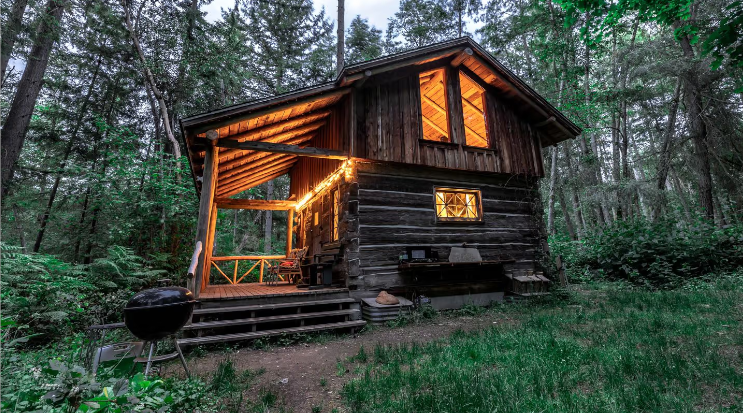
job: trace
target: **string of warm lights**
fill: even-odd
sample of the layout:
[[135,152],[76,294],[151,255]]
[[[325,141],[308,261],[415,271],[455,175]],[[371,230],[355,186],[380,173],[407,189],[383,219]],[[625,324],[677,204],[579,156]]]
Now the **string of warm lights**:
[[298,211],[314,197],[325,189],[333,185],[342,175],[349,179],[353,173],[353,160],[347,158],[340,167],[324,180],[318,184],[315,188],[306,194],[296,205],[295,210]]

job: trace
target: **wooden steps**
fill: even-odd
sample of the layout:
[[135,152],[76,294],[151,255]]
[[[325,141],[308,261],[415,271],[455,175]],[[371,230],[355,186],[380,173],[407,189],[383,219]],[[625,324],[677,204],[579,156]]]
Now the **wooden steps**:
[[193,312],[193,322],[183,327],[185,337],[177,341],[182,346],[208,344],[233,341],[250,340],[272,336],[342,329],[358,329],[366,324],[361,318],[360,303],[355,299],[351,298],[347,289],[336,289],[279,296],[245,297],[239,300],[221,300],[204,303]]
[[207,329],[243,325],[276,322],[281,321],[298,320],[312,318],[339,316],[352,316],[360,312],[356,309],[345,309],[343,310],[290,314],[274,316],[260,317],[211,321],[193,323],[184,327],[183,330],[190,330]]
[[355,329],[363,326],[367,323],[362,320],[350,321],[303,326],[253,332],[220,335],[179,339],[177,343],[181,346],[199,345],[235,341],[249,340],[285,334],[293,334],[342,329]]
[[357,300],[350,298],[341,298],[337,299],[318,300],[298,302],[289,302],[270,304],[248,305],[225,307],[217,307],[196,309],[193,311],[193,315],[197,316],[217,314],[233,312],[244,312],[268,310],[273,310],[283,308],[302,307],[332,304],[348,304],[357,302]]

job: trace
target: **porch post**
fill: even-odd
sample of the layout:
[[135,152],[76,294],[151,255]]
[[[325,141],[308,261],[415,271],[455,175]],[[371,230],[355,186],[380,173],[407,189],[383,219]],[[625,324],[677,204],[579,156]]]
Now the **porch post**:
[[286,251],[286,255],[288,258],[292,247],[293,221],[294,217],[294,208],[289,208],[287,211],[287,228]]
[[215,144],[218,138],[218,133],[213,130],[206,131],[206,146],[203,177],[201,190],[197,228],[196,241],[201,241],[203,246],[196,269],[193,294],[198,297],[202,288],[208,281],[203,278],[205,272],[208,273],[209,257],[211,250],[209,240],[214,238],[209,233],[211,229],[211,217],[213,210],[213,203],[216,185],[218,170],[218,149]]

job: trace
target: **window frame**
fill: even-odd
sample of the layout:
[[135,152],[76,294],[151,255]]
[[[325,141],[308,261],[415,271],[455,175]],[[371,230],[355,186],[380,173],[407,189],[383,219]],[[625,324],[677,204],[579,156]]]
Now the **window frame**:
[[[484,223],[483,219],[482,194],[480,189],[476,188],[455,188],[451,187],[433,186],[433,210],[436,223],[462,223],[466,224],[477,223]],[[450,217],[440,217],[438,211],[437,194],[438,192],[470,193],[475,195],[476,203],[476,209],[477,218]]]
[[[474,78],[466,71],[461,68],[457,68],[457,82],[459,82],[460,100],[462,100],[462,120],[465,131],[464,142],[462,142],[463,147],[470,148],[489,149],[493,149],[493,140],[491,136],[491,130],[488,115],[488,97],[487,88],[481,82],[479,78]],[[482,90],[482,95],[481,97],[483,109],[483,118],[485,133],[486,146],[467,145],[466,129],[467,127],[464,112],[464,97],[462,93],[461,80],[461,76],[463,76]]]
[[[446,66],[443,66],[418,72],[416,76],[418,80],[417,86],[419,98],[418,103],[420,114],[419,124],[420,126],[420,139],[426,142],[432,142],[436,143],[458,145],[459,143],[452,142],[451,110],[449,100],[449,92],[447,87],[448,77],[451,74]],[[423,73],[441,71],[443,85],[444,105],[443,110],[445,110],[447,139],[448,140],[444,141],[426,138],[424,132],[424,116],[423,112],[424,102],[423,100],[424,96],[422,93],[420,85],[420,78]]]

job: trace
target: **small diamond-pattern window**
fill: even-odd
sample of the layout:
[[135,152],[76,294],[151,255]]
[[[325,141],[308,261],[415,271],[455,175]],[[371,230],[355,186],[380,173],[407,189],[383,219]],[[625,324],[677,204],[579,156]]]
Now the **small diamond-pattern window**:
[[446,188],[436,188],[435,193],[435,205],[436,215],[438,220],[453,221],[480,221],[482,215],[481,211],[480,190],[474,190],[452,189]]

